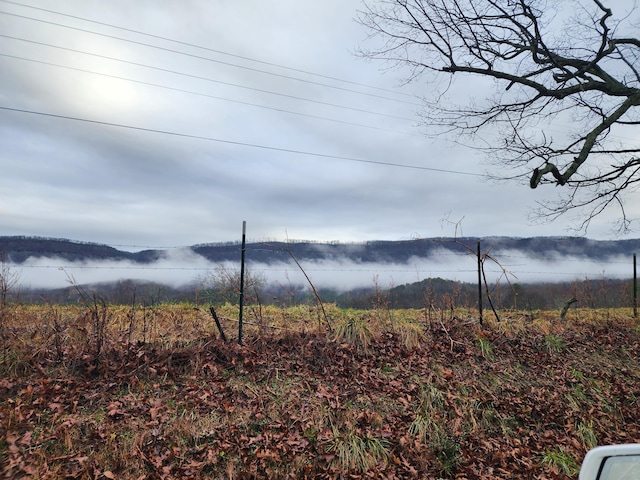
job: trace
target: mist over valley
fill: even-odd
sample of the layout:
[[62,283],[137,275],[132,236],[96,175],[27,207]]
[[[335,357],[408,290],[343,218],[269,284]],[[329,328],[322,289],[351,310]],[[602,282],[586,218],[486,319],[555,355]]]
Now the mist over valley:
[[[374,292],[384,291],[396,306],[421,307],[432,301],[425,297],[430,290],[434,296],[457,292],[459,302],[473,304],[478,280],[477,242],[484,260],[484,274],[503,304],[512,305],[519,289],[521,304],[544,306],[557,304],[578,290],[578,285],[618,303],[626,303],[629,296],[626,285],[633,277],[633,253],[640,250],[640,240],[597,241],[579,237],[533,237],[448,238],[444,237],[403,241],[378,241],[358,243],[323,243],[304,241],[275,241],[247,242],[245,254],[247,272],[259,280],[264,302],[288,299],[302,302],[309,293],[309,279],[327,301],[367,307]],[[232,242],[171,248],[128,251],[105,245],[68,240],[31,237],[0,237],[0,250],[6,263],[19,280],[16,286],[22,299],[35,302],[50,298],[65,301],[74,298],[73,287],[78,286],[103,294],[111,301],[125,303],[134,295],[162,300],[203,300],[201,292],[210,288],[216,277],[240,271],[241,243]],[[528,290],[535,300],[527,300],[523,290]],[[539,293],[550,285],[556,286],[545,293]]]

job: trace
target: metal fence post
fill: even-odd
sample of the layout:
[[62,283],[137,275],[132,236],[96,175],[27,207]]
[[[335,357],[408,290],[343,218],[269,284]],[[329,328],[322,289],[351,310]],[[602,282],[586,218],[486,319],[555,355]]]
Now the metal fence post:
[[481,325],[483,322],[483,315],[482,292],[482,265],[481,248],[481,244],[479,240],[477,243],[477,253],[478,275],[478,301],[479,321]]
[[241,258],[240,284],[239,307],[239,315],[238,338],[238,343],[242,345],[243,325],[243,317],[244,295],[244,286],[245,264],[246,238],[246,221],[243,221],[242,235]]
[[633,306],[634,318],[638,318],[638,310],[637,281],[637,272],[636,255],[634,252],[633,257]]

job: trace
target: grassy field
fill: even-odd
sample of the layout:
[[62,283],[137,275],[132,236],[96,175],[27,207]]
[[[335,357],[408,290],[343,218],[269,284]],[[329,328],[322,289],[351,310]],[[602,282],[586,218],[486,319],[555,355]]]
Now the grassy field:
[[245,314],[244,345],[237,344],[237,309],[227,305],[217,309],[229,341],[224,343],[207,308],[190,305],[167,305],[132,308],[95,301],[75,306],[7,306],[0,310],[0,471],[4,478],[157,479],[200,478],[358,478],[575,479],[585,450],[602,443],[640,442],[640,329],[630,310],[571,310],[562,322],[558,312],[501,312],[501,322],[489,319],[479,326],[473,311],[375,310],[342,310],[327,304],[324,312],[314,307],[249,307]]

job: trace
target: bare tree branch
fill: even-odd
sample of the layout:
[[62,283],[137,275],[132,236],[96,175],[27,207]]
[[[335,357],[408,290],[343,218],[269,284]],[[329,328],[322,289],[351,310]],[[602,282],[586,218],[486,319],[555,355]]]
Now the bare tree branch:
[[[544,204],[552,218],[572,210],[585,211],[587,225],[592,218],[613,205],[619,208],[623,224],[628,225],[623,199],[624,190],[637,187],[639,143],[629,139],[628,127],[640,124],[640,39],[629,35],[639,17],[635,11],[621,16],[601,0],[420,0],[368,0],[358,19],[376,38],[384,40],[379,48],[360,52],[364,57],[388,61],[395,66],[409,66],[409,82],[428,77],[430,90],[434,91],[433,100],[426,99],[422,120],[435,133],[468,135],[473,138],[487,130],[500,132],[502,139],[489,145],[489,153],[501,167],[501,178],[529,179],[530,188],[552,183],[572,190],[556,204]],[[467,76],[494,80],[495,94],[492,98],[474,98],[466,104],[454,105],[440,88],[444,88],[454,96],[455,86],[452,81],[442,84],[443,76],[452,79]],[[549,129],[552,121],[570,125],[571,133],[552,136]],[[521,172],[514,175],[504,173],[513,170]]]

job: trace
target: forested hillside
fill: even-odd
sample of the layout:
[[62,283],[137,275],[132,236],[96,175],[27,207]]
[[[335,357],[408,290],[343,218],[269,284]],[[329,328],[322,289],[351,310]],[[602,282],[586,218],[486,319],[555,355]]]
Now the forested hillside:
[[[535,237],[531,238],[491,237],[482,238],[472,237],[453,238],[449,237],[440,237],[398,241],[373,241],[358,243],[326,243],[306,241],[279,242],[275,241],[247,242],[247,261],[265,263],[288,261],[291,254],[300,260],[310,261],[317,260],[346,259],[364,263],[405,262],[414,257],[429,257],[445,253],[475,253],[477,244],[481,242],[483,252],[515,252],[543,259],[569,257],[600,259],[618,256],[628,256],[640,251],[640,239],[601,241],[578,237]],[[136,252],[123,251],[107,245],[63,239],[17,236],[0,236],[0,250],[6,259],[14,263],[21,263],[30,257],[63,258],[72,261],[97,260],[128,260],[141,263],[153,262],[167,253],[164,249],[147,249]],[[239,258],[240,242],[203,244],[184,247],[211,261],[234,261]]]

